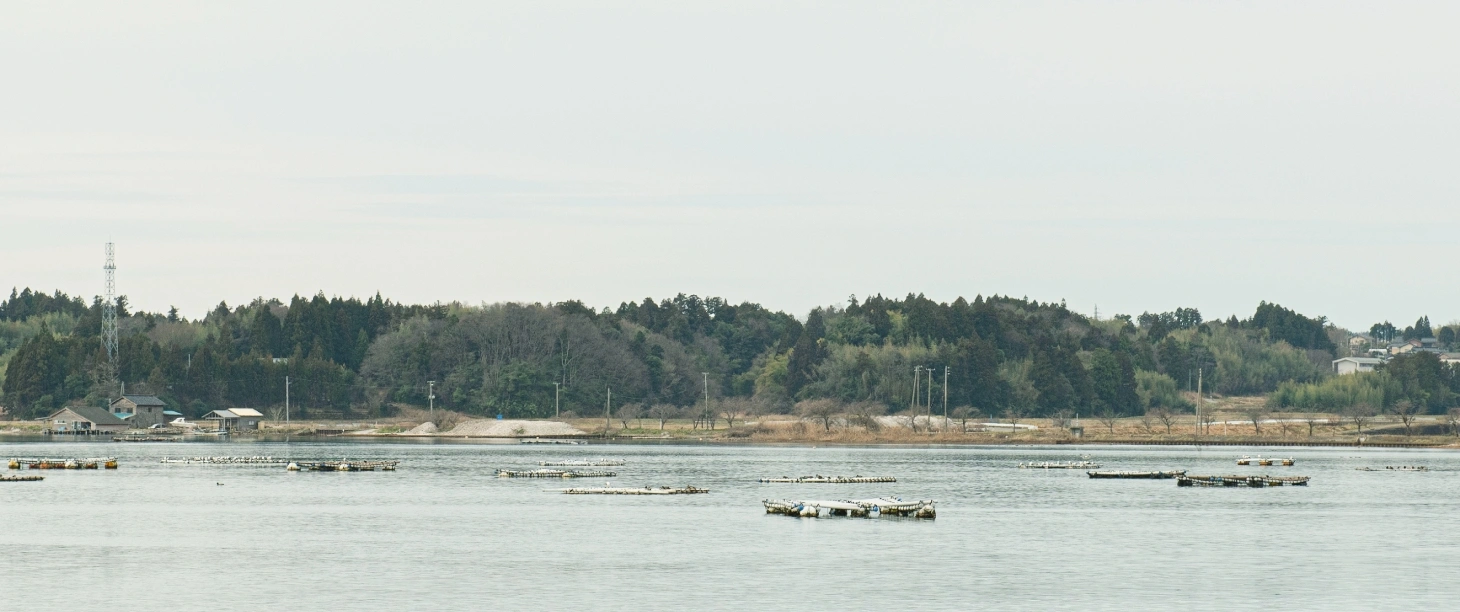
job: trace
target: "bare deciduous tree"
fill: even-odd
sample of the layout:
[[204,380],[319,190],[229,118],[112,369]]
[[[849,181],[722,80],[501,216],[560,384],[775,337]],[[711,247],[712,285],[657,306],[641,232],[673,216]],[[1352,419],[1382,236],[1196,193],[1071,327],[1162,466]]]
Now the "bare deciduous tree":
[[967,424],[970,419],[976,419],[980,414],[977,408],[969,406],[959,406],[954,409],[952,413],[952,417],[960,421],[962,433],[967,433]]
[[1171,433],[1171,429],[1175,418],[1174,414],[1169,407],[1161,406],[1151,409],[1148,413],[1163,424],[1168,435]]
[[1114,435],[1114,428],[1120,416],[1117,411],[1110,407],[1106,407],[1098,413],[1097,418],[1102,424],[1106,425],[1111,435]]
[[860,426],[869,431],[876,431],[880,426],[876,418],[886,413],[886,406],[878,402],[863,401],[851,404],[848,408],[851,424]]
[[823,424],[825,431],[829,432],[833,422],[841,410],[841,406],[833,400],[827,399],[815,399],[798,402],[795,406],[796,413],[804,419]]
[[1321,419],[1315,414],[1306,415],[1303,420],[1308,426],[1308,437],[1313,437],[1316,426],[1322,423],[1326,423],[1326,419]]
[[1050,417],[1051,423],[1051,427],[1055,429],[1067,429],[1070,425],[1072,415],[1071,411],[1064,409],[1053,412]]
[[1005,409],[1003,415],[1006,420],[1008,420],[1011,426],[1011,433],[1017,431],[1017,426],[1026,414],[1026,408],[1018,405],[1012,405]]
[[661,433],[665,430],[665,425],[667,421],[674,418],[679,415],[680,410],[673,405],[660,403],[652,406],[649,410],[649,414],[650,418],[658,420]]
[[1460,407],[1455,407],[1448,410],[1446,414],[1446,421],[1455,436],[1460,437]]
[[718,401],[718,408],[720,416],[727,422],[727,428],[733,428],[736,420],[745,420],[756,410],[752,400],[741,398],[725,398]]
[[1393,405],[1391,409],[1396,416],[1400,419],[1404,428],[1406,436],[1412,436],[1412,425],[1417,415],[1418,409],[1416,405],[1409,400],[1400,400]]
[[616,412],[618,417],[622,424],[622,429],[629,430],[629,421],[641,418],[643,407],[637,403],[627,403],[620,406]]
[[1261,422],[1269,415],[1269,409],[1264,405],[1257,405],[1244,408],[1243,413],[1253,425],[1255,434],[1259,436],[1262,435],[1261,426]]
[[1376,410],[1373,405],[1366,403],[1359,403],[1349,407],[1345,413],[1348,419],[1353,422],[1357,429],[1358,435],[1362,435],[1364,426],[1370,422],[1376,414]]

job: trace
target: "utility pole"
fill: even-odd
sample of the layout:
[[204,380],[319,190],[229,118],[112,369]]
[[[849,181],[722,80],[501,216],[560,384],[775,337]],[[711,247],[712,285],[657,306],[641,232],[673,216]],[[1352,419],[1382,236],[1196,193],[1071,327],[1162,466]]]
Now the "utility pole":
[[434,387],[435,381],[428,381],[428,410],[429,420],[434,424]]
[[1202,426],[1201,422],[1202,408],[1202,369],[1198,368],[1197,394],[1198,394],[1196,411],[1198,416],[1198,427],[1200,431]]
[[285,411],[286,419],[286,426],[289,422],[290,407],[289,398],[290,378],[286,374],[286,413]]
[[708,372],[702,372],[704,384],[704,405],[703,418],[713,431],[713,421],[709,420],[710,410],[708,400]]
[[951,369],[952,368],[946,365],[944,369],[943,392],[943,409],[944,425],[943,429],[946,433],[948,426],[948,380]]
[[912,397],[912,401],[910,406],[911,420],[910,426],[913,432],[916,432],[917,401],[919,394],[919,385],[921,377],[921,372],[922,366],[919,365],[914,368],[914,376]]
[[605,407],[605,428],[604,437],[606,438],[611,428],[611,387],[607,389],[607,397]]
[[555,419],[559,418],[560,414],[560,403],[559,399],[560,391],[560,383],[556,381],[553,383],[555,386]]
[[928,430],[930,434],[932,431],[931,408],[931,394],[933,383],[933,371],[931,366],[926,366],[926,371],[928,376],[927,397],[926,404],[928,415]]

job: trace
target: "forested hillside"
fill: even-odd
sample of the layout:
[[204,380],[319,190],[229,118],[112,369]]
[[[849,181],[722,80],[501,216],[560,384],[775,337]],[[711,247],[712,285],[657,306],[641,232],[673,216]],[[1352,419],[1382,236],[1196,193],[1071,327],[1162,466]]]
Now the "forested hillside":
[[425,405],[429,381],[435,381],[436,405],[472,414],[540,417],[553,415],[555,389],[564,410],[600,415],[610,387],[615,403],[695,405],[705,396],[746,398],[763,410],[788,411],[798,400],[819,399],[877,404],[893,413],[910,407],[916,367],[921,403],[942,404],[945,371],[949,403],[996,415],[1010,409],[1035,416],[1067,412],[1137,414],[1154,407],[1187,408],[1179,391],[1194,387],[1199,368],[1206,389],[1219,394],[1256,394],[1324,380],[1335,351],[1331,326],[1274,304],[1260,304],[1251,318],[1205,321],[1195,308],[1094,321],[1059,304],[996,296],[939,303],[921,296],[850,298],[845,307],[818,308],[801,318],[752,303],[689,296],[631,302],[597,310],[575,301],[552,304],[402,305],[381,298],[295,297],[287,301],[261,299],[233,308],[223,303],[199,321],[168,313],[130,312],[121,300],[119,366],[112,372],[100,340],[101,303],[26,289],[0,304],[0,358],[5,406],[16,416],[33,417],[68,403],[102,404],[125,384],[129,393],[155,393],[191,418],[218,407],[247,406],[268,410],[283,406],[286,376],[294,411],[303,415],[388,414],[396,403]]

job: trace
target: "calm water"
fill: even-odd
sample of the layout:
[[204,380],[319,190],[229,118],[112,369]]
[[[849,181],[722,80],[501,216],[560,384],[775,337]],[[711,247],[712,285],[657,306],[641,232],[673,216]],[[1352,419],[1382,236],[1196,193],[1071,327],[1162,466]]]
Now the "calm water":
[[[0,483],[0,552],[8,569],[0,577],[0,610],[542,610],[828,609],[1135,610],[1452,610],[1460,590],[1460,453],[1442,451],[1140,448],[851,448],[353,443],[129,444],[125,443],[0,443],[0,456],[118,456],[117,471],[45,471],[44,483]],[[708,495],[656,497],[570,496],[543,491],[561,482],[493,477],[494,467],[535,467],[540,459],[624,458],[614,485],[697,485],[713,489]],[[1187,469],[1195,473],[1259,473],[1311,475],[1311,486],[1267,489],[1177,488],[1173,481],[1089,480],[1082,471],[1015,469],[1019,461],[1078,459],[1084,453],[1110,469]],[[800,519],[763,514],[761,498],[867,498],[883,494],[938,500],[938,519]],[[276,467],[163,465],[162,456],[247,454],[318,458],[398,458],[402,469],[383,473],[290,473]],[[760,485],[757,477],[811,474],[896,475],[895,485]],[[1258,453],[1298,457],[1297,467],[1237,468],[1235,456]],[[1427,464],[1430,473],[1367,473],[1354,467]]]

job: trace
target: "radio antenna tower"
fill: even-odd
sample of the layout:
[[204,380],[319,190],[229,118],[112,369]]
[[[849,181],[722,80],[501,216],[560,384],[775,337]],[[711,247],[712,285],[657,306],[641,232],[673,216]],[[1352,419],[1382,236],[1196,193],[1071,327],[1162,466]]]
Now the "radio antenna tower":
[[110,364],[115,367],[117,359],[118,340],[116,306],[114,248],[113,243],[107,242],[105,248],[106,259],[104,267],[105,275],[105,295],[102,307],[102,338]]

